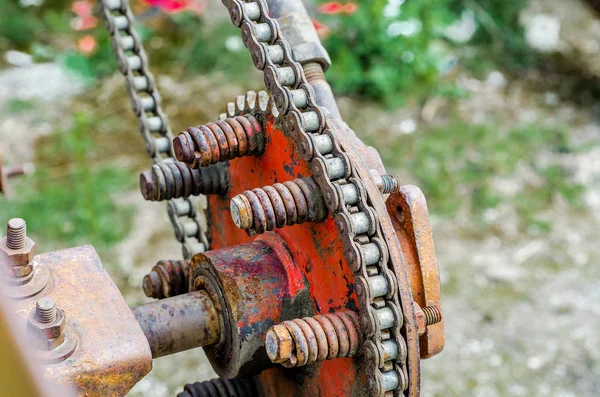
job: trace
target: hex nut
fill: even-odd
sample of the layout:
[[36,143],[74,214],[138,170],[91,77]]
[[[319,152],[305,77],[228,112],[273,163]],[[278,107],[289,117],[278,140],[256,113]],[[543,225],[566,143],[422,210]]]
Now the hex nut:
[[285,362],[291,358],[294,344],[291,336],[285,325],[278,324],[272,327],[266,332],[265,346],[267,354],[273,363],[278,363]]
[[33,347],[42,350],[50,351],[60,346],[64,343],[65,339],[65,333],[63,333],[58,336],[54,338],[39,338],[35,336],[31,336],[29,339]]
[[31,335],[32,336],[39,339],[47,339],[58,338],[59,336],[64,334],[66,320],[64,311],[58,308],[56,310],[56,319],[49,323],[42,323],[38,321],[34,309],[30,314],[28,320],[28,330]]
[[24,249],[18,250],[13,250],[7,247],[6,242],[6,237],[0,240],[0,250],[2,254],[0,256],[0,260],[8,262],[6,264],[10,266],[24,266],[30,264],[33,260],[34,255],[35,257],[35,242],[28,237],[26,237],[26,245]]

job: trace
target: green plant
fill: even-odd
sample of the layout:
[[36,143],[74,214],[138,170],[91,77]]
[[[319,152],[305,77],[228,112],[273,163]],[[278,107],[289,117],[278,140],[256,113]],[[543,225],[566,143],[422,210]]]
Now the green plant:
[[[381,151],[385,162],[396,168],[409,170],[425,193],[432,210],[442,215],[453,216],[462,207],[467,205],[476,218],[481,218],[485,211],[508,201],[515,207],[523,228],[533,225],[546,229],[544,223],[538,215],[552,204],[556,197],[560,196],[576,208],[582,187],[573,180],[570,169],[560,163],[550,166],[540,166],[537,154],[545,152],[555,156],[574,151],[566,128],[535,125],[525,125],[504,130],[499,122],[480,125],[467,124],[455,118],[449,124],[442,127],[425,128],[418,134],[404,136],[394,141],[390,147]],[[517,192],[507,195],[498,189],[498,184],[504,184],[506,179],[517,186]],[[527,167],[531,173],[530,177],[524,179],[521,167]]]
[[[330,33],[325,40],[325,45],[331,55],[333,66],[327,74],[337,92],[375,99],[389,105],[397,104],[406,98],[407,93],[423,93],[429,91],[439,80],[438,66],[441,60],[438,55],[429,50],[431,42],[440,37],[439,27],[449,21],[452,14],[446,4],[430,1],[408,1],[398,7],[397,11],[390,10],[386,0],[360,1],[355,13],[348,15],[344,13],[326,17],[325,22],[330,28]],[[398,14],[393,16],[392,11]]]
[[0,207],[3,215],[24,217],[27,221],[30,229],[40,240],[41,247],[55,247],[93,242],[98,249],[105,249],[120,241],[128,232],[131,215],[130,209],[117,206],[110,195],[132,187],[130,181],[134,180],[127,169],[108,163],[98,165],[90,160],[96,150],[92,136],[93,121],[86,113],[77,113],[74,118],[72,127],[66,131],[59,131],[51,136],[38,153],[47,166],[39,168],[33,176],[27,178],[27,184],[23,183],[15,187],[19,192],[19,199],[12,201],[0,196]]

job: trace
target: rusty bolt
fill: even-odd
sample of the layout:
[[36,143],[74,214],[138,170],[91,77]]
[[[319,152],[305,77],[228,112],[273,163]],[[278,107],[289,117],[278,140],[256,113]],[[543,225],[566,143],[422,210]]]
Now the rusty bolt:
[[63,310],[59,309],[53,299],[49,297],[45,297],[38,300],[35,307],[31,312],[28,321],[28,329],[35,345],[43,349],[45,345],[54,348],[57,342],[60,345],[64,339],[65,315]]
[[9,249],[14,250],[20,250],[26,247],[26,224],[24,220],[20,218],[13,218],[8,221],[7,226],[6,244]]
[[267,354],[273,363],[282,363],[288,360],[292,357],[293,341],[291,336],[285,325],[280,325],[272,326],[266,333],[265,346]]
[[11,266],[10,271],[11,275],[16,278],[28,277],[32,272],[33,268],[31,264],[35,253],[35,242],[26,236],[26,225],[24,220],[19,218],[12,218],[7,224],[7,235],[4,239],[0,241],[0,261],[5,262],[9,266]]

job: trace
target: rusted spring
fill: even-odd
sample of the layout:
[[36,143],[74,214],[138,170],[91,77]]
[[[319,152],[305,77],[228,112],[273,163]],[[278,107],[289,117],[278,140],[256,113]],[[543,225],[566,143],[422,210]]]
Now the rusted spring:
[[244,156],[262,153],[265,147],[265,137],[264,130],[261,124],[254,116],[249,114],[242,116],[238,116],[195,127],[191,127],[179,134],[173,141],[175,155],[178,160],[185,163],[190,167],[197,168]]
[[152,201],[160,201],[199,195],[202,194],[222,194],[226,193],[229,187],[229,180],[226,167],[218,166],[203,168],[199,170],[191,169],[181,162],[174,162],[167,161],[153,165],[151,170],[147,170],[140,174],[140,189],[145,200]]
[[399,192],[400,184],[399,177],[396,175],[385,174],[387,175],[381,175],[382,183],[380,189],[381,193],[384,194],[396,193]]
[[425,320],[426,325],[432,325],[438,323],[442,321],[442,315],[441,311],[437,305],[430,305],[432,306],[427,306],[422,309],[424,314]]
[[199,382],[192,384],[188,384],[184,386],[184,391],[179,393],[176,397],[253,397],[258,396],[256,384],[253,378],[241,378],[227,379],[217,378],[209,381]]
[[146,296],[158,299],[166,298],[189,292],[189,261],[183,260],[161,260],[153,267],[151,272],[146,275],[143,280],[143,289]]
[[[351,357],[358,353],[362,340],[358,315],[350,310],[287,321],[272,327],[267,331],[265,345],[269,357],[273,362],[280,363],[285,367],[298,367],[328,359]],[[286,345],[286,340],[292,340],[291,347]]]
[[245,191],[232,198],[230,205],[231,214],[234,222],[238,227],[255,233],[261,233],[283,227],[306,222],[317,222],[325,220],[327,216],[327,209],[321,192],[313,178],[303,178]]

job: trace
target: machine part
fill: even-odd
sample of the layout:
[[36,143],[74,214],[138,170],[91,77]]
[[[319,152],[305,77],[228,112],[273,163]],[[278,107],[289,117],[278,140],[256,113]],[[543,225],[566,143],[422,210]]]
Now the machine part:
[[420,358],[428,358],[442,351],[444,344],[444,327],[441,306],[440,293],[439,270],[435,252],[431,227],[429,219],[427,205],[424,195],[418,187],[411,185],[403,185],[399,192],[391,194],[386,203],[398,240],[401,244],[406,268],[414,301],[414,305],[418,305],[416,312],[422,311],[423,315],[421,327],[425,327],[424,332],[420,332]]
[[305,63],[301,62],[296,57],[296,51],[293,50],[294,54],[294,59],[298,60],[302,65],[307,81],[312,87],[315,93],[315,102],[328,110],[334,119],[338,120],[342,119],[330,85],[326,81],[322,64],[315,62],[309,62]]
[[34,360],[35,350],[31,347],[27,338],[23,338],[23,318],[15,313],[17,310],[11,300],[3,299],[0,293],[0,338],[1,342],[0,347],[0,383],[2,387],[2,395],[14,397],[28,397],[32,396],[47,397],[74,397],[75,394],[71,387],[59,384],[43,377],[44,371],[42,365]]
[[250,113],[243,116],[238,116],[195,127],[191,127],[177,136],[173,142],[175,154],[178,160],[193,168],[198,168],[244,156],[260,154],[264,151],[265,141],[264,129],[260,122]]
[[143,282],[143,289],[146,296],[157,299],[167,298],[189,292],[189,260],[161,260],[152,268],[151,272],[144,277]]
[[132,311],[149,343],[153,359],[198,347],[211,345],[219,341],[221,334],[220,321],[211,298],[206,291],[197,291],[172,297],[149,303],[136,307]]
[[298,2],[292,2],[285,0],[269,0],[269,7],[270,15],[277,20],[281,28],[282,36],[286,38],[292,50],[294,59],[302,65],[313,63],[318,64],[322,70],[327,70],[331,65],[331,60],[326,50],[322,45],[314,28],[312,20],[304,6]]
[[[34,258],[35,268],[42,266],[52,273],[50,285],[40,293],[38,300],[24,299],[13,301],[13,309],[21,319],[24,332],[26,323],[30,332],[46,335],[56,335],[56,329],[52,327],[54,323],[33,322],[29,316],[36,316],[36,302],[40,303],[41,319],[52,319],[51,306],[45,298],[50,297],[61,310],[56,312],[56,322],[64,311],[68,316],[68,324],[64,324],[64,343],[51,350],[36,349],[33,355],[48,364],[44,367],[46,378],[64,384],[73,384],[80,395],[92,397],[124,395],[150,371],[152,358],[148,341],[118,289],[105,271],[95,250],[90,245],[38,255]],[[36,331],[32,329],[36,323],[40,330]],[[72,352],[73,341],[77,345]]]
[[276,234],[268,233],[251,242],[235,246],[230,246],[199,254],[193,257],[190,266],[190,277],[193,291],[207,291],[210,295],[221,320],[221,338],[217,343],[204,349],[215,371],[221,377],[230,378],[255,374],[272,365],[264,349],[264,340],[267,330],[273,325],[285,320],[312,314],[307,304],[309,297],[304,278],[295,265],[285,244]]
[[36,302],[35,308],[31,309],[27,324],[28,326],[29,340],[32,346],[38,350],[35,355],[37,360],[47,364],[57,363],[65,360],[74,353],[78,343],[78,338],[74,331],[66,325],[65,314],[63,310],[57,308],[54,300],[50,297],[43,297]]
[[427,306],[422,309],[424,313],[426,324],[427,326],[436,324],[442,321],[442,316],[441,311],[439,307],[435,305],[431,306]]
[[235,378],[231,379],[217,378],[209,381],[199,382],[185,385],[183,392],[178,393],[177,397],[259,397],[256,384],[253,378]]
[[4,270],[7,274],[6,280],[13,285],[22,285],[30,282],[33,276],[33,259],[35,252],[35,242],[26,236],[26,222],[20,218],[13,218],[8,221],[7,226],[7,234],[5,238],[0,241],[0,262],[4,265]]
[[[247,237],[235,232],[224,215],[230,206],[228,200],[236,193],[281,181],[312,176],[318,185],[331,216],[325,222],[304,224],[260,235],[259,239],[277,236],[292,258],[291,266],[310,287],[307,304],[294,305],[293,309],[326,313],[342,309],[359,310],[361,330],[365,334],[363,364],[354,359],[319,362],[317,371],[303,376],[276,368],[267,369],[258,350],[251,350],[253,337],[245,338],[257,322],[282,314],[276,311],[262,313],[254,308],[255,321],[249,321],[249,296],[267,301],[267,297],[255,294],[242,294],[241,306],[230,306],[241,299],[227,296],[228,290],[220,284],[225,276],[210,265],[198,265],[199,273],[191,277],[192,289],[209,291],[220,316],[230,329],[222,327],[221,340],[206,351],[215,353],[211,360],[214,367],[228,376],[263,371],[258,377],[263,392],[268,395],[294,394],[308,396],[320,393],[335,395],[365,394],[379,397],[392,391],[394,395],[418,396],[420,383],[418,321],[408,277],[403,261],[403,247],[397,239],[380,190],[368,169],[383,170],[379,156],[368,149],[336,115],[328,116],[326,106],[331,106],[316,94],[299,63],[294,60],[290,45],[283,37],[278,23],[269,12],[266,1],[224,0],[234,24],[241,28],[243,41],[250,52],[255,66],[264,72],[265,83],[273,104],[265,118],[266,156],[246,156],[229,163],[232,194],[208,197],[210,209],[211,243],[217,251],[227,250],[232,244],[248,242]],[[307,66],[313,83],[326,82],[318,69]],[[119,15],[118,26],[127,31],[131,19]],[[230,281],[234,291],[249,291],[238,281]],[[301,6],[300,2],[280,1],[281,7]],[[121,9],[120,0],[104,0],[115,9]],[[344,374],[343,379],[332,382],[330,374]],[[238,279],[251,278],[246,273],[234,273]],[[134,56],[131,62],[136,66],[143,63]],[[254,362],[246,358],[249,352],[255,353]],[[241,339],[238,335],[245,324],[246,330]],[[294,314],[291,318],[313,314]],[[239,320],[236,326],[231,325],[232,319]],[[275,282],[264,280],[265,285]],[[233,369],[229,360],[235,361]]]
[[351,357],[355,356],[359,350],[361,343],[360,326],[358,316],[354,311],[343,311],[288,321],[281,323],[270,328],[266,335],[265,346],[269,358],[275,363],[280,363],[287,368],[303,366],[328,359]]
[[186,198],[192,196],[198,196],[202,194],[223,194],[229,189],[228,182],[227,168],[220,166],[216,166],[208,167],[197,170],[189,168],[181,162],[165,161],[161,163],[153,165],[152,170],[145,171],[140,174],[140,190],[145,200],[150,201],[159,201],[170,200],[178,198]]
[[[148,67],[148,60],[140,38],[134,28],[134,17],[127,0],[102,0],[101,4],[106,26],[112,39],[113,49],[118,61],[120,72],[125,76],[127,89],[131,102],[133,110],[139,120],[139,129],[144,140],[147,152],[155,165],[175,160],[172,145],[173,138],[168,119],[161,107],[161,98],[156,86],[153,76]],[[184,258],[188,259],[195,253],[208,248],[209,244],[202,226],[201,217],[205,217],[203,211],[194,211],[193,213],[175,218],[170,217],[173,227],[181,229],[183,223],[195,223],[198,233],[191,235],[182,235],[181,241]],[[197,205],[191,199],[187,198],[190,206]]]
[[252,234],[256,233],[261,234],[268,231],[305,222],[320,222],[325,220],[327,216],[327,210],[321,192],[312,178],[302,178],[246,191],[233,197],[230,204],[231,216],[237,227],[246,230]]

